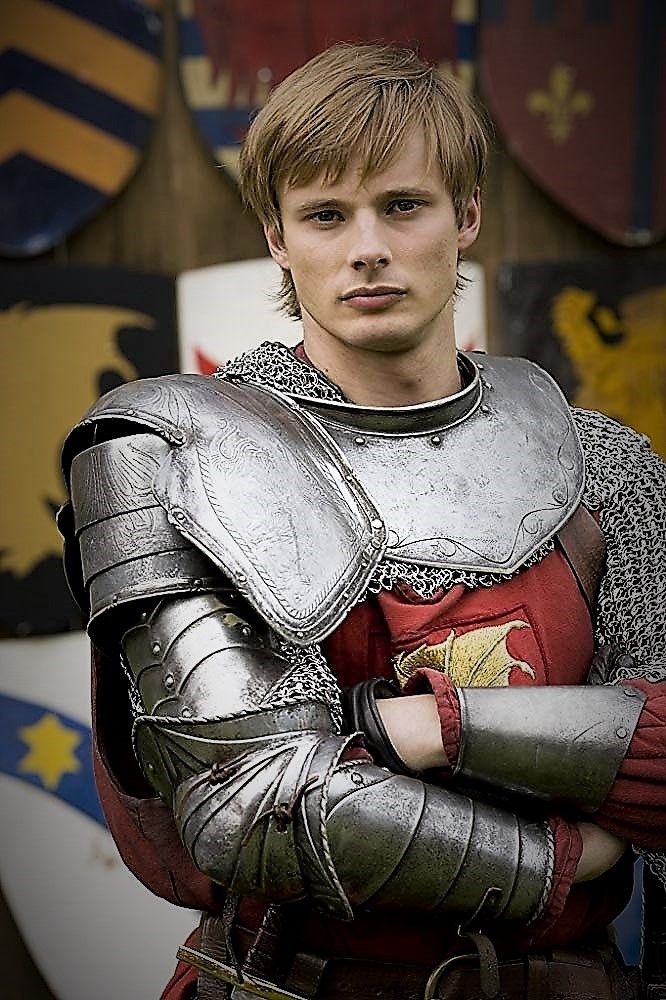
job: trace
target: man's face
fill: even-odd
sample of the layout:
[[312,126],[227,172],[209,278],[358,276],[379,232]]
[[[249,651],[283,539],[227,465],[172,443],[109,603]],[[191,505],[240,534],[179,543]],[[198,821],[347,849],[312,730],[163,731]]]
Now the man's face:
[[423,342],[453,337],[452,298],[455,287],[458,252],[473,244],[480,222],[478,198],[473,198],[460,228],[456,224],[454,208],[437,164],[428,168],[424,137],[416,132],[388,168],[360,182],[359,166],[354,162],[336,184],[326,184],[321,176],[305,186],[288,188],[281,194],[282,235],[268,228],[266,233],[271,253],[282,268],[290,269],[302,311],[306,337],[338,341],[353,348],[390,353],[408,351]]

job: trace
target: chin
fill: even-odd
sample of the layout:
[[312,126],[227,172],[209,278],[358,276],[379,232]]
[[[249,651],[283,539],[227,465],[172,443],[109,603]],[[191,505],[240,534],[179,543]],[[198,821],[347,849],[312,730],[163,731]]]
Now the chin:
[[343,337],[348,346],[383,353],[403,353],[417,346],[422,338],[421,330],[408,329],[391,327],[390,329],[383,328],[370,329],[366,328],[357,332],[351,332]]

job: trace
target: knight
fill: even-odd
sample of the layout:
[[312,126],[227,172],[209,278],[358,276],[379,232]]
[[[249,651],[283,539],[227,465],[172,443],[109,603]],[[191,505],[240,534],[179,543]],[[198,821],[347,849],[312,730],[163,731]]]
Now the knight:
[[[268,342],[228,364],[217,376],[174,375],[122,385],[98,400],[67,438],[62,461],[70,498],[59,514],[69,584],[85,614],[94,650],[95,767],[101,801],[124,862],[152,891],[204,914],[162,996],[170,1000],[265,997],[309,1000],[503,997],[516,998],[638,998],[637,972],[624,966],[608,930],[632,890],[633,847],[645,855],[647,879],[661,886],[666,835],[666,647],[663,625],[665,467],[642,436],[598,413],[571,409],[551,377],[529,361],[456,351],[454,315],[458,262],[479,233],[487,144],[480,113],[457,85],[405,49],[340,44],[314,58],[277,86],[250,128],[241,159],[243,195],[263,223],[270,252],[283,272],[282,306],[304,329],[296,350]],[[666,996],[666,957],[657,932],[644,941],[649,997]]]

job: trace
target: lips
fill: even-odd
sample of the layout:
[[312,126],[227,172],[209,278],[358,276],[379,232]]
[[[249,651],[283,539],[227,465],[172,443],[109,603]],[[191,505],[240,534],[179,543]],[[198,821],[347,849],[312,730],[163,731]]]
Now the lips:
[[342,296],[342,301],[356,309],[368,310],[385,308],[393,304],[405,295],[405,290],[395,286],[363,286],[350,291]]

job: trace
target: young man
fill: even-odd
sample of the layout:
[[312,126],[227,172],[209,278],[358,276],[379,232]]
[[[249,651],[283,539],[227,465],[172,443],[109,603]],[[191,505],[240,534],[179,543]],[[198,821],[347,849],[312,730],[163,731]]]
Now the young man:
[[96,654],[96,768],[101,798],[125,862],[152,890],[205,914],[164,997],[455,998],[636,997],[635,975],[622,969],[606,929],[626,902],[632,879],[631,843],[648,852],[665,849],[666,656],[663,626],[664,468],[643,438],[597,413],[571,412],[550,377],[526,361],[457,354],[453,335],[457,261],[478,235],[486,146],[482,126],[466,96],[410,52],[375,46],[338,46],[313,59],[278,87],[252,125],[242,157],[242,191],[264,224],[270,252],[283,270],[284,306],[303,323],[303,344],[294,351],[268,343],[230,364],[218,378],[175,376],[123,386],[99,400],[67,441],[63,462],[73,501],[61,514],[70,581],[89,617]]

